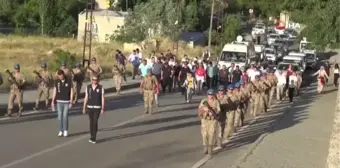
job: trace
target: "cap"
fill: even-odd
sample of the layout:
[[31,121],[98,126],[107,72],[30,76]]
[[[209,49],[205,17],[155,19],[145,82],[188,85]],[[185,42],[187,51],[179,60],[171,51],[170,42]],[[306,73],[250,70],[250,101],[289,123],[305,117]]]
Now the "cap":
[[229,84],[227,88],[229,89],[227,90],[233,89],[234,88],[233,84]]
[[214,90],[213,89],[209,89],[207,92],[208,95],[213,95],[214,94]]
[[14,64],[14,69],[20,69],[20,64]]
[[234,87],[237,88],[241,87],[240,86],[240,83],[238,82],[236,83],[235,83]]
[[61,66],[66,66],[66,64],[63,60],[61,63]]
[[46,62],[41,62],[41,66],[42,68],[46,68],[47,64]]
[[218,88],[219,91],[224,91],[225,89],[226,88],[222,85],[221,84]]

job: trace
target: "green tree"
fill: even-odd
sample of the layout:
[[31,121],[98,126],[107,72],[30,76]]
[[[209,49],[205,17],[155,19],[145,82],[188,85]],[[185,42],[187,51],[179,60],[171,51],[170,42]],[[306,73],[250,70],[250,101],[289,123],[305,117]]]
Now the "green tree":
[[222,39],[222,43],[225,44],[225,43],[229,43],[236,40],[236,37],[241,34],[241,20],[239,16],[237,15],[228,15],[223,18],[224,20]]

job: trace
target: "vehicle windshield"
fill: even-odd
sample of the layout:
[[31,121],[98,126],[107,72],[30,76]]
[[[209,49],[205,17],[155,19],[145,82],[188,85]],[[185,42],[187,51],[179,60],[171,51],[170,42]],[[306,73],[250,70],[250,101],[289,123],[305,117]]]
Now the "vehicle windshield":
[[273,50],[265,50],[265,53],[268,54],[275,54],[275,51]]
[[284,44],[286,42],[282,40],[275,40],[275,42],[273,43],[280,44]]
[[269,35],[269,38],[278,38],[278,35]]
[[289,65],[293,65],[292,66],[293,71],[299,71],[300,69],[300,67],[298,65],[294,64],[279,64],[277,68],[277,70],[279,70],[284,71],[288,69]]
[[288,38],[288,35],[283,34],[279,36],[282,38]]
[[264,27],[260,25],[255,26],[256,29],[264,29]]
[[301,65],[301,61],[297,60],[294,60],[284,59],[283,62],[286,63],[298,64]]
[[311,49],[315,47],[310,43],[301,43],[301,49]]
[[237,62],[246,62],[246,53],[236,52],[223,51],[221,54],[220,59],[220,61]]
[[313,54],[309,53],[311,54],[306,54],[306,57],[304,58],[311,60],[309,59],[313,59],[314,61],[315,55],[316,54]]

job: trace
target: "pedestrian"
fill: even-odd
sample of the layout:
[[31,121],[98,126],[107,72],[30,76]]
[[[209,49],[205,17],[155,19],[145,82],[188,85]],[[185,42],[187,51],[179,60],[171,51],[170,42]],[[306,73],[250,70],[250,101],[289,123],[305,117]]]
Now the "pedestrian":
[[287,76],[283,75],[282,71],[279,71],[278,75],[277,73],[276,75],[277,79],[276,94],[276,99],[279,101],[283,99],[286,87],[286,77]]
[[8,72],[10,76],[8,80],[9,80],[10,86],[10,93],[8,104],[8,109],[7,116],[10,117],[11,117],[14,101],[16,98],[18,105],[19,109],[17,117],[20,117],[22,113],[23,107],[23,94],[24,90],[23,88],[26,82],[25,76],[21,73],[19,64],[15,64],[14,67],[14,72],[9,72],[9,70],[5,72]]
[[133,49],[133,53],[129,55],[128,60],[132,65],[133,66],[132,77],[132,78],[134,81],[135,77],[139,75],[139,71],[140,61],[142,58],[138,56],[141,56],[137,54],[135,49],[134,51]]
[[200,63],[198,67],[197,69],[196,67],[195,76],[197,84],[196,91],[199,94],[201,94],[203,90],[203,84],[206,80],[206,72],[202,63]]
[[298,80],[296,72],[293,72],[289,77],[288,92],[289,102],[292,102],[293,100],[294,95],[295,91],[296,86],[297,88]]
[[119,69],[122,73],[124,81],[126,81],[126,74],[125,76],[126,69],[126,65],[127,61],[126,58],[120,50],[116,50],[117,53],[116,54],[115,58],[117,65]]
[[232,77],[231,81],[232,81],[233,84],[237,83],[241,80],[242,72],[239,67],[240,66],[236,66],[235,69],[236,70],[233,70],[231,75]]
[[70,69],[72,76],[73,85],[74,93],[73,104],[79,103],[78,102],[78,100],[80,96],[80,94],[84,79],[85,79],[85,74],[80,68],[80,63],[76,63],[75,68],[74,67],[71,71]]
[[94,56],[91,60],[91,63],[87,69],[87,71],[89,75],[90,79],[92,79],[92,76],[97,75],[97,76],[101,74],[103,71],[101,67],[97,62],[96,58]]
[[151,114],[153,113],[153,109],[154,93],[158,86],[158,82],[155,76],[152,75],[151,69],[148,69],[146,75],[142,80],[140,86],[140,91],[143,95],[144,101],[144,109],[145,107],[144,113],[147,114]]
[[114,65],[112,70],[114,82],[115,84],[117,95],[121,95],[120,94],[122,83],[123,77],[123,73],[119,67],[118,65]]
[[207,76],[207,83],[208,89],[210,89],[214,88],[214,67],[211,61],[208,63],[208,66],[206,70]]
[[269,70],[268,80],[269,80],[271,87],[269,95],[268,105],[270,106],[272,102],[274,94],[276,90],[278,81],[277,77],[274,75],[274,71],[273,70]]
[[174,72],[172,67],[170,66],[169,66],[168,62],[166,62],[162,65],[161,74],[161,79],[162,89],[165,94],[166,89],[168,89],[169,94],[172,90],[172,77],[174,76]]
[[45,108],[47,108],[49,107],[50,91],[50,87],[53,81],[53,78],[52,73],[51,73],[47,70],[47,66],[46,62],[42,62],[44,63],[41,63],[41,69],[38,71],[34,71],[34,72],[36,75],[36,79],[38,87],[37,90],[37,94],[36,96],[35,107],[32,109],[35,110],[35,111],[39,109],[39,106],[40,98],[43,96],[45,100]]
[[225,87],[225,89],[228,85],[229,83],[228,79],[229,79],[228,69],[227,71],[226,65],[222,65],[222,67],[219,71],[218,76],[219,85],[221,85]]
[[334,79],[333,83],[335,87],[338,87],[339,71],[339,65],[336,63],[334,66],[334,71],[333,69],[334,76],[333,81]]
[[73,107],[72,106],[74,92],[72,84],[73,84],[71,80],[67,78],[63,70],[58,70],[57,75],[58,73],[58,78],[55,82],[54,87],[52,100],[51,107],[54,112],[55,108],[55,103],[56,101],[58,115],[59,127],[59,131],[58,136],[60,137],[62,136],[67,137],[68,135],[68,119],[69,109]]
[[321,66],[319,70],[315,73],[311,75],[313,76],[317,76],[318,82],[317,91],[318,93],[322,93],[324,86],[326,83],[326,79],[328,79],[329,78],[326,71],[325,70],[324,66]]
[[218,120],[219,119],[214,116],[218,116],[221,111],[219,101],[215,98],[215,94],[213,89],[210,89],[207,91],[208,97],[203,99],[199,105],[198,110],[198,114],[201,120],[201,132],[203,141],[204,149],[204,153],[207,154],[212,155],[214,144],[215,146],[216,138],[216,132],[218,128]]
[[180,70],[178,77],[178,81],[180,81],[180,85],[179,86],[181,87],[181,91],[182,95],[185,95],[186,97],[185,91],[187,90],[183,87],[180,86],[183,86],[184,81],[186,80],[188,72],[189,73],[191,73],[191,71],[189,67],[188,66],[188,62],[183,62],[183,64]]
[[142,64],[139,65],[138,69],[140,73],[142,78],[146,76],[148,71],[150,70],[151,72],[152,67],[151,66],[147,64],[147,60],[145,59],[143,59]]
[[192,100],[192,96],[196,87],[196,81],[194,77],[193,78],[192,73],[188,72],[187,75],[187,77],[182,86],[182,87],[186,88],[186,94],[185,99],[187,103],[190,103]]
[[99,84],[99,76],[93,76],[91,80],[93,82],[87,86],[85,91],[85,95],[83,107],[83,114],[84,114],[88,113],[89,119],[90,138],[89,142],[95,144],[96,142],[96,137],[98,129],[98,122],[99,116],[104,114],[105,100],[104,92],[104,88],[103,86]]

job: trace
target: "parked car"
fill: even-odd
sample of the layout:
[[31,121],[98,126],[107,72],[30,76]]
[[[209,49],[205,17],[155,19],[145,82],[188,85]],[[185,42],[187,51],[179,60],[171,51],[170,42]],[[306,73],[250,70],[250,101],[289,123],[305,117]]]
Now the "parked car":
[[280,38],[279,34],[270,34],[267,39],[267,44],[271,45],[272,44],[276,41],[274,40],[280,39]]

